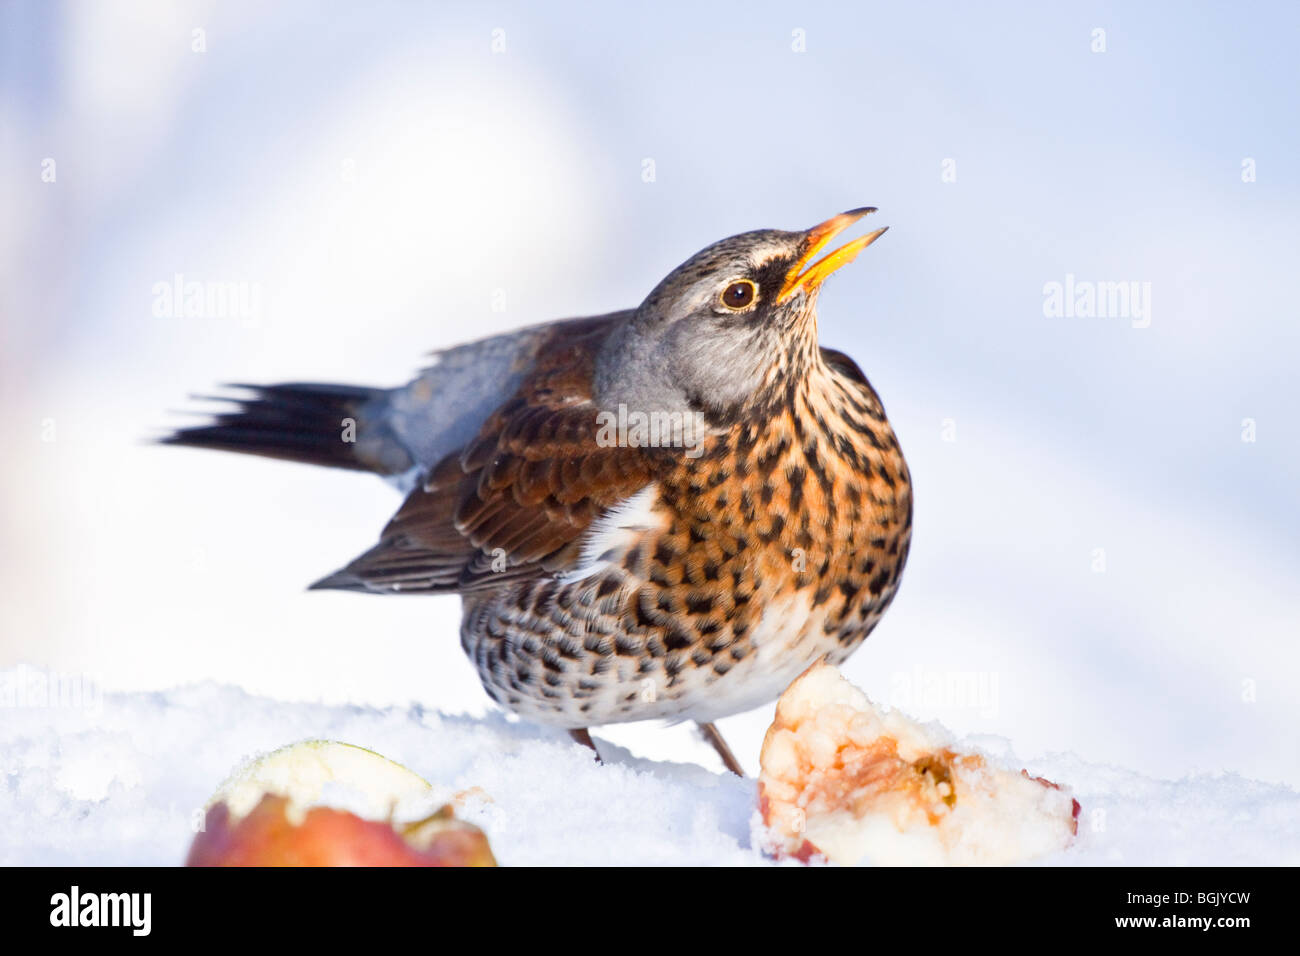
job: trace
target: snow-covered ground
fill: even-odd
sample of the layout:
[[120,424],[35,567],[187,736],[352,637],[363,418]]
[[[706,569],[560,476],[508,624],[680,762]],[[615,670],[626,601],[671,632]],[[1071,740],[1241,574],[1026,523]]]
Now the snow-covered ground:
[[[202,806],[221,781],[245,758],[305,738],[328,738],[365,746],[408,766],[434,783],[461,790],[479,787],[490,799],[469,802],[460,814],[485,828],[502,864],[682,864],[741,865],[765,863],[755,840],[755,784],[693,764],[644,760],[596,736],[605,759],[602,766],[561,732],[511,721],[498,712],[482,717],[445,714],[417,706],[383,709],[277,701],[211,682],[154,693],[100,693],[91,686],[62,686],[30,668],[0,670],[0,821],[0,864],[176,864],[182,862]],[[982,737],[968,741],[1008,762],[1072,787],[1084,810],[1076,846],[1043,862],[1062,865],[1151,864],[1300,864],[1300,794],[1286,787],[1225,775],[1194,776],[1175,781],[1153,779],[1133,770],[1090,764],[1066,753],[1019,761],[1000,738]],[[61,690],[48,700],[41,686]]]

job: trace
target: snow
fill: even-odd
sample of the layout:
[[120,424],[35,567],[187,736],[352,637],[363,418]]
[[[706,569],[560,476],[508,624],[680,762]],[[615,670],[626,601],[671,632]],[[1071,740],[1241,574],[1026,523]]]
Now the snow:
[[[755,827],[755,779],[741,780],[694,764],[644,760],[596,735],[605,763],[597,764],[563,732],[519,722],[495,711],[484,716],[449,715],[417,705],[385,708],[279,701],[211,681],[158,692],[48,694],[58,675],[23,667],[0,670],[0,864],[169,865],[182,862],[204,803],[229,773],[250,757],[307,738],[328,738],[366,747],[407,766],[436,785],[462,790],[479,787],[489,798],[467,801],[459,815],[483,827],[501,864],[634,864],[765,865]],[[1043,860],[1048,864],[1300,864],[1300,794],[1289,788],[1222,773],[1159,781],[1135,771],[1088,763],[1068,753],[1021,761],[1032,772],[1071,787],[1084,808],[1076,846]],[[1008,761],[1017,761],[1008,741],[985,735],[969,742]]]

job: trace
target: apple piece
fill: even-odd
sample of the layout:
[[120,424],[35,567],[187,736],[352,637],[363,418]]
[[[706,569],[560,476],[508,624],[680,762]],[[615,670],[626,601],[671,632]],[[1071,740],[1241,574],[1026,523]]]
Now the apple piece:
[[224,782],[208,803],[204,830],[195,836],[186,865],[197,866],[281,865],[288,866],[486,866],[496,865],[485,835],[474,825],[455,819],[447,790],[436,788],[409,769],[370,750],[333,741],[309,740],[285,747],[245,764]]
[[205,830],[196,836],[187,859],[186,866],[300,866],[323,867],[362,866],[496,866],[485,835],[475,825],[456,820],[449,804],[425,820],[403,825],[365,819],[349,811],[317,806],[306,810],[299,822],[291,819],[289,798],[266,793],[251,811],[237,818],[225,802],[216,803],[207,813]]
[[983,753],[960,748],[937,724],[921,725],[897,710],[878,708],[831,665],[819,662],[794,681],[778,701],[775,718],[766,734],[760,758],[759,811],[768,829],[770,851],[807,862],[820,855],[838,864],[919,865],[999,865],[1026,861],[1068,846],[1077,832],[1078,802],[1055,783],[993,765]]

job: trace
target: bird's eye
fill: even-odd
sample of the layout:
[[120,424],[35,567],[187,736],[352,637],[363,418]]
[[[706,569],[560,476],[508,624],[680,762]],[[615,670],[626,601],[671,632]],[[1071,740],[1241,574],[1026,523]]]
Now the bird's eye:
[[722,292],[720,299],[722,305],[728,309],[738,311],[745,309],[753,303],[757,295],[757,285],[749,279],[738,279],[729,283]]

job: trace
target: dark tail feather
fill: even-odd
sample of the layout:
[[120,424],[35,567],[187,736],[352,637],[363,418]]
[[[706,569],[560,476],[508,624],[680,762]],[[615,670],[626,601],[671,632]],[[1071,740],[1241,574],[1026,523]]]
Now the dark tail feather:
[[386,473],[390,468],[358,453],[367,446],[357,441],[366,406],[385,395],[384,389],[325,384],[295,383],[264,386],[231,385],[251,392],[253,397],[220,399],[235,403],[237,409],[215,415],[212,424],[181,429],[159,441],[164,444],[221,450],[340,468]]
[[380,593],[367,586],[363,579],[344,569],[327,576],[309,585],[308,590],[337,590],[352,591],[362,593]]

